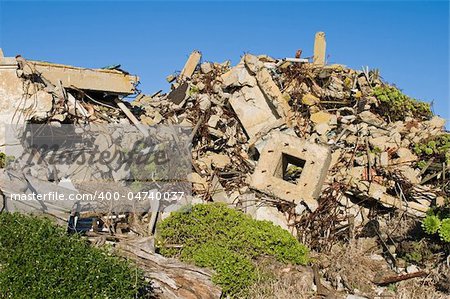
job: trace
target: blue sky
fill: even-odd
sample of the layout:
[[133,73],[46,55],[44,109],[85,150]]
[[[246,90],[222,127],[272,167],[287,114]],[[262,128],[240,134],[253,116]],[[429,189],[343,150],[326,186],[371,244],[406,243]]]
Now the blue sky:
[[121,64],[124,69],[141,77],[141,88],[144,92],[151,93],[160,89],[168,90],[169,85],[165,80],[166,76],[182,68],[190,52],[195,49],[202,51],[204,61],[224,61],[229,59],[236,64],[243,53],[266,54],[275,57],[293,57],[297,49],[303,49],[304,56],[311,56],[315,31],[326,31],[328,61],[359,69],[363,66],[380,69],[382,77],[389,82],[394,83],[408,95],[428,101],[434,101],[434,111],[449,120],[450,116],[449,75],[449,1],[389,1],[315,2],[299,1],[283,2],[277,1],[225,2],[215,1],[191,2],[117,1],[113,2],[97,1],[93,2],[83,1],[72,2],[64,1],[0,1],[0,44],[6,56],[20,54],[26,58],[89,67],[101,67],[113,64]]

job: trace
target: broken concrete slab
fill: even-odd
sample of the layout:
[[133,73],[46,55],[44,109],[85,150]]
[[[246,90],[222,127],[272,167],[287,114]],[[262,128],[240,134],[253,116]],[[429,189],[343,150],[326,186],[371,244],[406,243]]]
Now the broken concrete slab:
[[[252,188],[285,200],[299,203],[303,201],[307,204],[316,205],[316,199],[319,195],[331,161],[331,152],[329,147],[311,143],[293,136],[278,132],[273,132],[262,152],[259,160],[251,179],[251,186]],[[287,181],[287,176],[289,171],[294,172],[298,172],[299,178],[293,183]]]
[[373,113],[369,111],[364,111],[360,113],[359,113],[358,117],[364,122],[367,123],[371,125],[381,126],[384,122],[382,119]]
[[220,154],[212,152],[207,152],[204,156],[197,158],[197,164],[199,168],[206,172],[211,174],[213,173],[213,169],[223,169],[228,165],[231,163],[231,159],[226,155],[224,154]]
[[256,78],[251,75],[248,71],[243,61],[242,61],[227,72],[221,75],[220,79],[222,83],[224,88],[236,87],[249,86],[251,87],[257,85]]
[[[34,117],[39,118],[47,116],[52,108],[53,104],[53,99],[52,95],[37,87],[32,86],[29,90],[30,95],[24,95],[23,84],[22,79],[17,76],[17,62],[13,59],[3,58],[0,64],[0,100],[0,124],[22,123]],[[9,63],[11,67],[7,67]]]
[[430,120],[424,123],[428,126],[433,129],[440,129],[444,128],[446,120],[438,116],[432,116],[434,117]]
[[91,69],[58,64],[36,61],[27,61],[34,70],[35,70],[56,86],[60,80],[63,87],[68,88],[74,86],[79,89],[97,91],[102,91],[126,95],[135,93],[137,91],[135,87],[139,81],[138,77],[117,70],[99,69]]
[[278,114],[286,119],[286,122],[289,126],[293,113],[288,103],[290,99],[289,95],[283,94],[273,80],[268,70],[264,67],[264,63],[258,60],[257,56],[246,54],[243,59],[248,69],[254,74],[255,74],[258,85],[261,89],[265,96],[267,97],[277,110]]
[[222,168],[224,168],[231,163],[231,162],[230,158],[227,155],[214,153],[210,152],[211,153],[207,153],[206,158],[209,162],[210,160],[210,164],[216,168],[224,169]]
[[211,115],[207,123],[209,127],[214,128],[216,128],[218,123],[220,120],[220,116],[213,114],[215,115]]
[[386,152],[382,152],[380,155],[380,166],[385,167],[387,167],[389,164],[389,154]]
[[419,159],[418,158],[414,153],[413,155],[412,151],[407,148],[399,148],[396,152],[396,153],[399,158],[394,160],[395,163],[402,163],[415,162]]
[[331,127],[326,123],[318,123],[314,128],[315,131],[320,135],[325,135],[327,132],[331,130]]
[[210,96],[207,95],[207,94],[203,94],[198,97],[199,107],[202,112],[204,112],[210,108],[212,103],[211,102]]
[[191,78],[191,77],[200,61],[201,57],[201,53],[198,51],[193,51],[190,55],[185,65],[178,78],[178,82],[184,81]]
[[230,99],[229,102],[236,114],[250,139],[252,139],[256,137],[258,133],[268,126],[277,122],[278,117],[275,115],[265,99],[264,95],[258,86],[252,87],[245,86],[239,91],[234,93]]

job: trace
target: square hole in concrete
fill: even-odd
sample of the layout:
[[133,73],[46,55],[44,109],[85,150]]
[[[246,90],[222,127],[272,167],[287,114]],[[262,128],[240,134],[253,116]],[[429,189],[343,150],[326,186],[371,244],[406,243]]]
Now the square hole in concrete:
[[288,154],[282,153],[282,156],[275,170],[274,176],[288,182],[293,184],[297,184],[300,178],[302,172],[307,161]]

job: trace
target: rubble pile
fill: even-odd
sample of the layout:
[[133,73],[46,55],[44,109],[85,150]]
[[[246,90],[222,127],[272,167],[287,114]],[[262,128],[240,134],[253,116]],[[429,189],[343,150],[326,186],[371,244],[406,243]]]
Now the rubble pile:
[[[313,234],[333,231],[353,235],[369,220],[392,209],[396,209],[414,216],[423,216],[430,206],[443,205],[449,191],[445,174],[448,169],[448,152],[429,156],[420,155],[416,147],[443,136],[448,136],[444,128],[445,120],[432,115],[429,105],[403,96],[404,105],[399,116],[394,108],[397,103],[389,103],[389,92],[398,90],[382,81],[377,70],[353,70],[341,65],[318,65],[303,59],[275,59],[265,55],[257,56],[245,54],[236,66],[231,67],[229,62],[219,63],[203,62],[189,73],[184,72],[177,78],[170,76],[169,81],[174,81],[171,93],[149,96],[139,95],[132,103],[145,111],[139,120],[146,124],[169,123],[194,127],[192,154],[194,170],[190,177],[193,184],[195,201],[220,201],[241,208],[256,218],[273,221],[294,233],[298,231],[307,242],[320,242],[323,236]],[[192,64],[192,54],[186,65]],[[201,59],[197,54],[195,63]]]

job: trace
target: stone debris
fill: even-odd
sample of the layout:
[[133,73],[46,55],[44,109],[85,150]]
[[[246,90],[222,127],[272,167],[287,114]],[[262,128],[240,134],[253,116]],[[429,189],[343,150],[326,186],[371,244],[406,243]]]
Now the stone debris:
[[[314,60],[311,64],[308,59],[290,58],[277,59],[264,55],[245,54],[234,68],[228,63],[201,62],[201,52],[193,51],[180,74],[167,76],[173,88],[167,95],[160,91],[152,95],[139,94],[130,105],[119,99],[134,92],[138,78],[119,69],[107,70],[82,69],[86,74],[80,75],[77,68],[25,60],[21,56],[1,59],[3,87],[0,91],[4,97],[15,100],[3,101],[2,120],[17,118],[36,121],[47,119],[59,122],[128,122],[135,125],[176,124],[195,128],[192,152],[194,170],[189,179],[193,184],[193,197],[200,197],[204,202],[213,200],[228,201],[233,197],[233,204],[239,207],[244,204],[239,200],[253,192],[258,202],[269,202],[282,213],[291,214],[291,225],[299,225],[304,216],[320,208],[325,196],[322,191],[333,188],[333,198],[346,198],[354,204],[361,200],[370,200],[382,207],[393,207],[420,216],[446,191],[433,181],[426,185],[434,196],[422,198],[410,186],[419,186],[425,175],[418,167],[419,157],[413,153],[414,145],[437,134],[444,134],[444,121],[436,116],[430,118],[406,117],[404,121],[391,122],[380,114],[382,102],[374,96],[372,90],[385,84],[374,72],[352,70],[342,65],[325,65],[325,35],[318,32],[315,44]],[[32,85],[35,91],[27,95],[30,104],[22,105],[20,116],[13,113],[23,95],[22,82]],[[348,205],[338,207],[344,213],[350,212]],[[100,90],[109,96],[101,98],[95,92]],[[39,83],[32,78],[36,74],[42,78]]]
[[[226,200],[237,207],[249,206],[244,202],[250,193],[255,197],[254,203],[270,203],[280,212],[280,217],[273,217],[274,224],[286,218],[285,225],[301,228],[304,220],[311,213],[325,208],[325,202],[333,199],[340,203],[334,208],[344,215],[353,215],[357,226],[362,226],[367,220],[368,211],[365,204],[357,209],[359,202],[370,202],[380,209],[398,209],[414,216],[423,216],[425,211],[436,202],[436,198],[447,192],[442,183],[442,179],[425,185],[432,196],[422,196],[413,189],[421,185],[424,175],[418,166],[420,159],[414,152],[414,144],[428,141],[433,134],[445,134],[444,121],[438,117],[406,116],[403,121],[391,121],[382,112],[384,103],[374,95],[373,89],[386,85],[375,72],[353,70],[341,65],[325,65],[325,36],[319,33],[316,42],[315,62],[285,58],[277,59],[262,55],[245,54],[236,66],[232,67],[227,63],[204,62],[198,65],[190,78],[184,81],[190,86],[186,98],[176,108],[168,99],[171,93],[179,88],[175,84],[169,96],[160,93],[150,100],[159,104],[158,109],[151,108],[151,104],[137,100],[133,104],[153,113],[157,111],[163,116],[162,123],[183,123],[198,126],[192,147],[194,168],[209,187],[193,195],[201,197],[204,202],[214,201],[213,186],[220,182],[220,201]],[[349,220],[345,217],[338,222],[344,225]],[[273,210],[263,215],[273,215]]]

